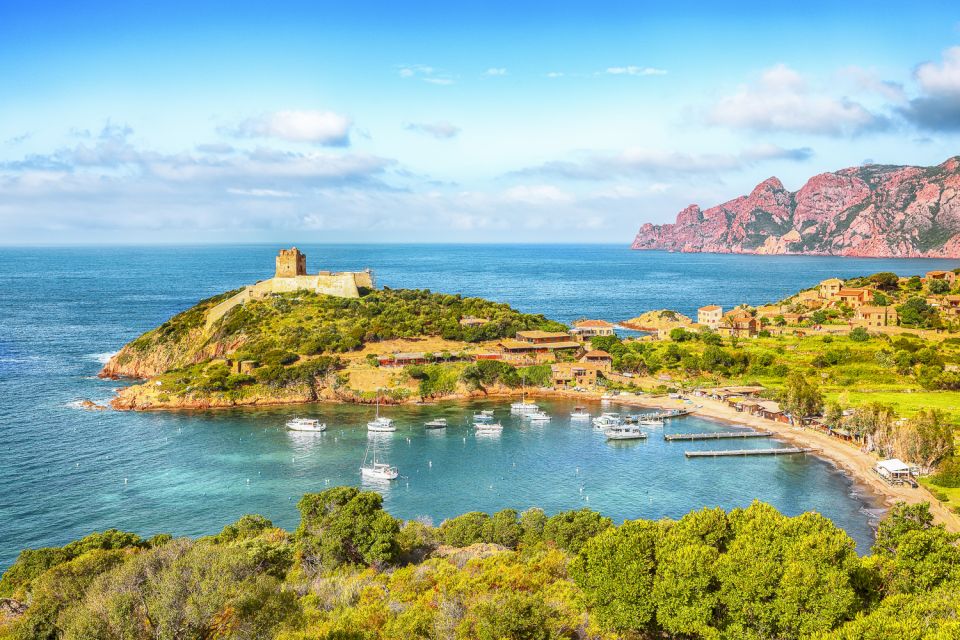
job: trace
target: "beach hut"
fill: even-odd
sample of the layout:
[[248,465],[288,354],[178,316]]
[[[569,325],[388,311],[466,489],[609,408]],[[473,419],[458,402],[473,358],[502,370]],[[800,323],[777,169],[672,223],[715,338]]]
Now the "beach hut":
[[912,481],[910,466],[897,458],[879,461],[874,467],[874,471],[883,479],[892,484],[897,484]]

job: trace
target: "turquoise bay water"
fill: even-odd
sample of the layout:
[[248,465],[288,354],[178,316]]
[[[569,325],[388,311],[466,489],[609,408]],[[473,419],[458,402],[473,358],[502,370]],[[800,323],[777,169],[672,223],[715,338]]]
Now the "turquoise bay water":
[[[358,468],[368,441],[369,408],[342,406],[180,413],[87,412],[75,407],[81,397],[107,402],[118,383],[95,378],[105,355],[199,299],[270,275],[276,246],[130,247],[0,249],[0,567],[8,566],[20,548],[59,544],[111,525],[148,535],[165,530],[183,536],[211,533],[245,513],[259,512],[285,527],[295,527],[298,496],[330,486],[359,483]],[[647,442],[608,444],[588,425],[569,424],[567,402],[545,402],[555,421],[540,427],[515,424],[497,404],[388,408],[400,427],[394,435],[381,436],[381,451],[405,476],[382,491],[387,508],[398,517],[428,516],[435,522],[464,511],[541,506],[549,512],[588,506],[615,518],[678,516],[700,506],[734,507],[760,498],[791,514],[817,509],[845,528],[864,550],[870,541],[870,513],[849,480],[826,463],[811,457],[687,460],[682,451],[697,448],[764,446],[764,442],[665,443],[656,431]],[[956,266],[955,261],[699,255],[635,252],[619,246],[336,246],[303,246],[310,270],[374,268],[380,286],[425,288],[488,297],[567,322],[583,316],[624,319],[649,309],[667,307],[689,313],[702,304],[765,303],[830,276],[849,276],[890,269],[903,275]],[[476,437],[467,421],[475,408],[494,408],[503,413],[505,430],[499,437]],[[324,418],[332,427],[323,435],[291,434],[282,429],[283,421],[297,413]],[[696,417],[669,424],[668,430],[729,429]],[[438,415],[448,416],[451,428],[425,433],[421,422]]]

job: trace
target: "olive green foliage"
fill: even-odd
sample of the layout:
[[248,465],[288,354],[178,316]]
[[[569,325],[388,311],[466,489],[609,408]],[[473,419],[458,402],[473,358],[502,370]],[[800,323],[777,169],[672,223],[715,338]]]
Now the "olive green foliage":
[[931,477],[932,483],[938,486],[953,488],[960,487],[960,457],[951,457],[940,463],[936,474]]
[[[357,299],[328,296],[305,291],[275,295],[238,306],[226,314],[215,328],[212,339],[226,343],[243,340],[243,359],[262,361],[265,354],[278,351],[304,355],[345,352],[357,349],[366,343],[397,338],[409,338],[427,335],[472,342],[512,337],[520,330],[566,330],[563,325],[547,320],[544,316],[519,313],[508,305],[477,298],[466,298],[459,295],[436,294],[426,290],[394,290],[386,288]],[[487,323],[474,327],[463,327],[459,321],[464,315],[489,319]]]
[[296,534],[301,562],[307,567],[330,569],[345,564],[362,564],[374,566],[382,566],[394,560],[399,551],[397,539],[400,530],[399,522],[382,509],[382,496],[373,492],[363,492],[353,487],[336,487],[317,494],[306,494],[297,505],[301,515],[301,522]]
[[815,382],[807,378],[799,371],[795,371],[788,374],[780,400],[784,410],[790,415],[792,420],[799,422],[808,417],[819,413],[823,407],[823,398],[818,386]]
[[[279,640],[407,638],[502,639],[611,639],[742,640],[955,638],[960,630],[960,551],[957,536],[934,524],[927,505],[896,505],[880,524],[872,556],[858,557],[851,539],[819,514],[809,513],[790,518],[761,503],[735,510],[703,509],[675,521],[628,521],[618,527],[588,509],[548,516],[538,509],[466,514],[435,527],[418,520],[400,524],[382,510],[379,495],[341,486],[300,500],[301,526],[292,536],[261,516],[245,516],[216,535],[194,541],[158,536],[150,544],[132,535],[110,530],[52,550],[40,569],[26,552],[2,579],[28,607],[24,616],[0,625],[0,638],[65,640],[242,639],[275,638]],[[500,547],[469,547],[483,541]],[[463,548],[445,551],[440,542]]]

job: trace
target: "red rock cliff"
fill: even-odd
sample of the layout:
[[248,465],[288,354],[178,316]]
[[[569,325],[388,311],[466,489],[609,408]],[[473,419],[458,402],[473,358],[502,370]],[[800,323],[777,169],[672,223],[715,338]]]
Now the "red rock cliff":
[[868,257],[960,257],[960,157],[954,157],[935,167],[872,165],[850,168],[813,177],[798,192],[788,192],[775,176],[761,183],[749,194],[705,210],[693,204],[679,213],[674,224],[654,225],[644,223],[633,242],[632,249],[654,249],[690,252],[838,255]]

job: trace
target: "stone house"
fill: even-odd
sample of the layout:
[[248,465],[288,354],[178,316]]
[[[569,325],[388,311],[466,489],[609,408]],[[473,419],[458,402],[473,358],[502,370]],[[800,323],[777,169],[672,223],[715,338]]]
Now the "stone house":
[[597,365],[586,363],[573,363],[566,362],[562,363],[556,363],[551,365],[551,380],[555,388],[588,387],[596,386],[598,375],[601,370]]
[[841,288],[838,292],[835,297],[840,303],[845,304],[852,309],[856,309],[868,303],[872,298],[872,291],[864,288]]
[[577,320],[569,333],[573,338],[582,341],[589,341],[591,338],[601,336],[611,336],[615,334],[614,324],[603,320]]
[[949,283],[952,289],[957,279],[958,275],[952,271],[944,271],[936,270],[934,271],[930,271],[925,274],[924,280],[928,283],[933,280],[943,280]]
[[865,305],[858,308],[854,317],[854,321],[857,325],[865,327],[876,327],[895,326],[898,321],[898,316],[894,307],[890,306],[881,306]]
[[723,317],[723,312],[722,307],[715,305],[709,305],[698,308],[697,314],[697,323],[706,326],[715,331],[719,328]]
[[832,278],[820,282],[818,287],[819,293],[819,298],[827,300],[833,300],[843,286],[843,280],[836,278]]
[[608,352],[601,350],[591,350],[582,355],[579,360],[580,363],[594,365],[601,371],[605,373],[612,371],[612,356]]
[[756,318],[748,314],[732,314],[726,317],[723,324],[719,327],[718,332],[724,335],[732,337],[749,337],[757,335],[759,324]]

